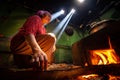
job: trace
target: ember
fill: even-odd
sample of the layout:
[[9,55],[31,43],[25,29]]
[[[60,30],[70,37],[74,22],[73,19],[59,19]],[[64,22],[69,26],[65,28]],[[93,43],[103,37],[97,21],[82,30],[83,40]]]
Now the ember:
[[83,75],[76,77],[78,78],[76,78],[72,80],[120,80],[120,76],[116,76],[108,75],[106,74],[101,76],[96,74],[90,74],[88,75]]
[[79,68],[81,66],[76,66],[72,64],[67,64],[63,63],[59,64],[54,64],[53,62],[53,64],[48,66],[47,70],[49,71],[62,70],[69,70]]

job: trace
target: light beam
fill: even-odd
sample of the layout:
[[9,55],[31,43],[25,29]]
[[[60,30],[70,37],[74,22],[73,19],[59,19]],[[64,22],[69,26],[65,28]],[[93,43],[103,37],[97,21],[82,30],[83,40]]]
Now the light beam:
[[75,12],[75,10],[73,8],[67,15],[58,25],[52,32],[56,35],[57,35],[63,26],[70,16],[71,14]]
[[73,13],[75,13],[75,9],[73,7],[71,11]]
[[59,12],[62,14],[64,14],[65,11],[63,9]]
[[83,0],[78,0],[78,2],[83,3],[85,1]]
[[51,22],[61,15],[64,14],[64,10],[60,10],[60,11],[53,14],[52,13],[52,17],[50,22]]
[[59,40],[62,34],[69,22],[73,15],[73,13],[72,13],[66,22],[59,34],[57,38],[57,42]]

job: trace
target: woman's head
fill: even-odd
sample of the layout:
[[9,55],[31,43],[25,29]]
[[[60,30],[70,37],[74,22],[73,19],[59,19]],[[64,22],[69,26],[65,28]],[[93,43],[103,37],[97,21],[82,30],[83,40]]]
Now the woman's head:
[[51,15],[48,11],[40,10],[35,14],[38,15],[40,17],[43,23],[44,24],[48,24],[49,23],[51,19]]

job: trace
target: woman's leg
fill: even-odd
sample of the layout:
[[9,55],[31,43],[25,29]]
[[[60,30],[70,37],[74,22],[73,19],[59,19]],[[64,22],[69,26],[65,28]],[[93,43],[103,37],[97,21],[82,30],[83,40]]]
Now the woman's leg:
[[[31,67],[31,61],[30,63],[32,51],[30,46],[25,42],[27,41],[25,41],[22,43],[21,44],[17,49],[16,47],[16,52],[12,52],[15,53],[14,56],[14,61],[17,66],[21,68],[24,68]],[[52,63],[53,59],[53,54],[55,50],[55,44],[56,40],[55,36],[50,35],[48,34],[44,34],[46,35],[42,35],[36,36],[36,40],[38,43],[40,47],[47,55],[48,59],[48,63]]]
[[46,35],[41,35],[36,37],[36,39],[40,47],[47,55],[48,59],[48,63],[52,63],[53,61],[53,54],[56,48],[55,46],[56,40],[55,36],[53,36],[49,34],[44,34]]

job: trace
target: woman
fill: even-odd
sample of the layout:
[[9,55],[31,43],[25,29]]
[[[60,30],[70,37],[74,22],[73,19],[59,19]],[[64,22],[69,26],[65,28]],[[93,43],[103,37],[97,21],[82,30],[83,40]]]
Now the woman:
[[14,61],[17,66],[23,68],[29,67],[33,67],[33,66],[37,69],[42,70],[42,71],[47,69],[47,64],[52,62],[52,55],[55,50],[55,43],[56,39],[54,34],[50,33],[51,34],[47,33],[46,34],[46,30],[44,26],[44,25],[49,23],[51,19],[51,14],[47,11],[40,10],[34,15],[29,17],[24,24],[20,29],[16,35],[11,39],[11,43],[10,46],[11,50],[14,55]]

